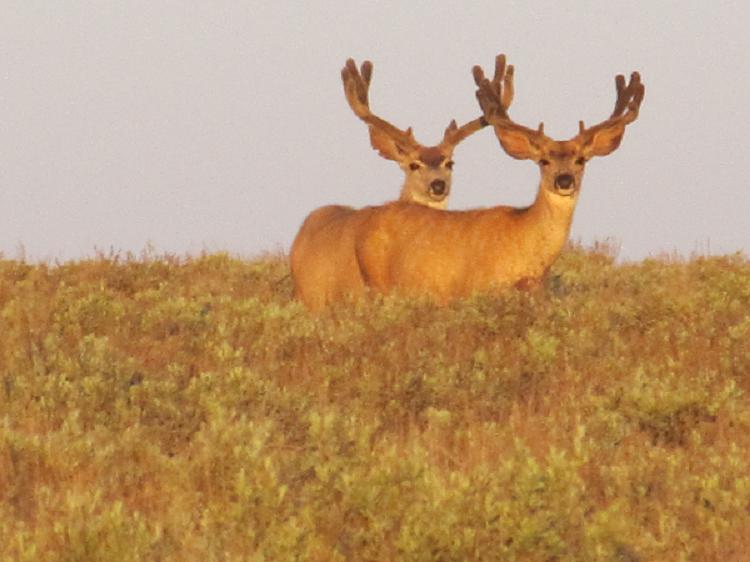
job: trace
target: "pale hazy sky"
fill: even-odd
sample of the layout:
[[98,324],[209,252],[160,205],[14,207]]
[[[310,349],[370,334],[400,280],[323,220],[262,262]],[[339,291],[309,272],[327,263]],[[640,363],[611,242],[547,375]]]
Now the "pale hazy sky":
[[[513,119],[533,127],[544,119],[547,134],[560,139],[575,135],[579,118],[590,124],[604,119],[614,106],[614,74],[640,70],[647,89],[639,120],[629,126],[619,151],[588,164],[571,236],[586,243],[613,237],[621,246],[620,257],[633,260],[666,252],[750,252],[750,197],[746,129],[750,121],[750,5],[746,2],[610,2],[588,1],[520,2],[393,1],[257,2],[129,1],[123,2],[8,0],[0,3],[0,253],[16,258],[22,245],[30,259],[68,259],[93,255],[95,249],[140,252],[148,243],[161,252],[179,253],[224,250],[249,258],[265,251],[287,251],[304,216],[314,208],[331,202],[361,206],[396,198],[403,178],[399,168],[371,150],[366,131],[345,103],[339,73],[346,57],[369,58],[376,64],[370,100],[374,111],[402,127],[412,125],[420,142],[436,145],[451,117],[462,123],[478,115],[470,69],[477,62],[490,71],[496,53],[505,52],[517,68]],[[531,202],[539,181],[536,165],[507,157],[488,128],[457,147],[451,209]]]

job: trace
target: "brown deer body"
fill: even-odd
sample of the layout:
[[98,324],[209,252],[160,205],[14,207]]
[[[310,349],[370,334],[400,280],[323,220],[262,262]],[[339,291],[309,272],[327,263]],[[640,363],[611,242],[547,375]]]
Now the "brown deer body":
[[[537,285],[560,253],[568,237],[586,162],[590,157],[607,155],[619,146],[627,124],[635,120],[645,92],[638,73],[633,73],[627,88],[623,76],[616,77],[617,99],[611,118],[587,130],[581,122],[579,135],[567,141],[555,141],[544,135],[542,124],[537,131],[512,123],[502,103],[501,83],[487,80],[479,67],[475,67],[474,76],[478,87],[477,96],[486,118],[493,127],[503,149],[513,158],[534,160],[540,167],[541,179],[535,202],[528,208],[499,207],[466,211],[443,211],[402,203],[394,203],[370,209],[355,242],[357,260],[365,284],[382,293],[397,292],[413,295],[428,295],[440,303],[478,291],[513,286],[525,287]],[[506,59],[501,54],[496,61],[496,74],[502,74]]]
[[363,278],[368,286],[385,293],[395,290],[412,295],[428,294],[438,302],[446,302],[454,298],[467,296],[476,291],[507,286],[530,287],[540,280],[562,249],[568,237],[574,209],[574,201],[559,204],[541,193],[534,205],[526,209],[503,206],[491,208],[449,212],[418,208],[414,205],[395,202],[370,211],[356,243],[357,255]]
[[295,295],[309,310],[318,311],[330,304],[361,295],[366,288],[361,275],[354,250],[356,234],[369,215],[367,209],[355,209],[351,207],[336,205],[331,205],[314,210],[304,221],[293,243],[290,255],[290,263]]
[[[370,112],[368,95],[373,65],[367,60],[358,72],[355,62],[349,58],[342,72],[342,79],[347,100],[354,113],[368,125],[372,147],[383,157],[397,162],[406,175],[398,201],[426,208],[444,209],[451,189],[452,155],[455,147],[464,139],[488,124],[482,116],[460,127],[453,120],[449,125],[440,144],[436,146],[424,146],[417,142],[410,128],[403,131]],[[359,230],[375,207],[359,209],[338,205],[329,205],[313,211],[305,220],[292,245],[290,260],[296,297],[312,310],[319,310],[331,303],[362,294],[365,288],[354,249]],[[492,80],[503,82],[503,103],[507,108],[512,100],[514,70],[510,67]]]

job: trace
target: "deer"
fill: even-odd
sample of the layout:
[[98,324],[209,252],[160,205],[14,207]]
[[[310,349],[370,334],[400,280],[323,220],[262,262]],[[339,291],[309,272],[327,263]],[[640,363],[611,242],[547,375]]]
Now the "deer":
[[[368,127],[372,147],[383,157],[396,162],[404,172],[405,177],[398,201],[405,204],[434,209],[444,209],[450,192],[454,150],[459,143],[489,124],[482,115],[459,127],[455,120],[451,120],[439,145],[427,146],[416,141],[411,127],[403,130],[371,112],[369,100],[369,88],[372,80],[373,64],[365,60],[358,71],[355,61],[349,58],[341,72],[345,95],[350,108]],[[360,272],[355,253],[355,242],[359,228],[365,223],[373,207],[355,208],[339,205],[329,205],[314,210],[306,217],[291,247],[290,262],[295,295],[310,311],[319,311],[333,303],[361,295],[365,290],[365,284]],[[514,87],[514,69],[510,65],[493,77],[493,82],[500,82],[501,102],[506,110],[512,102]]]
[[[341,72],[346,98],[353,113],[368,125],[371,145],[383,158],[396,162],[404,173],[404,181],[399,197],[400,201],[410,201],[439,209],[445,209],[450,192],[452,171],[454,166],[452,157],[455,147],[469,136],[488,125],[482,115],[459,128],[455,120],[451,121],[444,133],[442,141],[437,146],[425,146],[416,141],[411,126],[405,130],[399,129],[370,111],[368,96],[374,65],[369,61],[364,61],[358,73],[355,61],[349,58]],[[514,88],[514,69],[512,65],[504,69],[504,74],[493,79],[503,81],[503,103],[506,108],[512,103]]]
[[[617,95],[613,112],[607,120],[588,128],[580,120],[578,134],[569,140],[557,141],[545,135],[543,122],[535,130],[513,122],[503,104],[502,82],[486,78],[480,65],[473,68],[477,99],[485,119],[492,127],[503,150],[515,159],[532,161],[538,165],[541,175],[536,198],[530,206],[521,208],[502,206],[461,211],[440,210],[395,202],[371,209],[357,233],[355,251],[362,278],[369,289],[385,294],[395,292],[412,296],[427,296],[441,304],[479,292],[515,287],[525,289],[537,288],[561,252],[568,238],[586,164],[591,158],[609,155],[620,146],[626,126],[637,119],[645,91],[639,73],[633,72],[627,85],[624,76],[617,75],[615,81]],[[502,75],[507,62],[503,54],[496,56],[495,75]]]

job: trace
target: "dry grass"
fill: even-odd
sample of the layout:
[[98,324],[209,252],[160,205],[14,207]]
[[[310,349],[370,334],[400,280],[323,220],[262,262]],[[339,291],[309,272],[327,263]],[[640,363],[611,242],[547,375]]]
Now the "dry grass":
[[750,264],[743,256],[651,261],[617,266],[606,251],[572,248],[558,261],[544,291],[480,295],[441,309],[426,301],[380,298],[341,307],[313,319],[292,300],[286,263],[274,256],[246,263],[220,254],[191,259],[111,256],[54,266],[0,260],[0,560],[108,560],[637,561],[750,561]]

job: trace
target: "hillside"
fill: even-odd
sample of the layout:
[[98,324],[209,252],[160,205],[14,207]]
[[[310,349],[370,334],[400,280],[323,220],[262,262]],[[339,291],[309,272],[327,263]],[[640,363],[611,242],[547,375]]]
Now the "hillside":
[[107,256],[52,266],[0,261],[0,561],[164,560],[341,561],[750,561],[750,262],[742,256],[654,260],[618,266],[605,249],[570,248],[557,262],[543,291],[479,295],[440,309],[426,301],[374,298],[311,317],[293,300],[286,262],[275,256],[245,262],[220,254],[192,258]]

